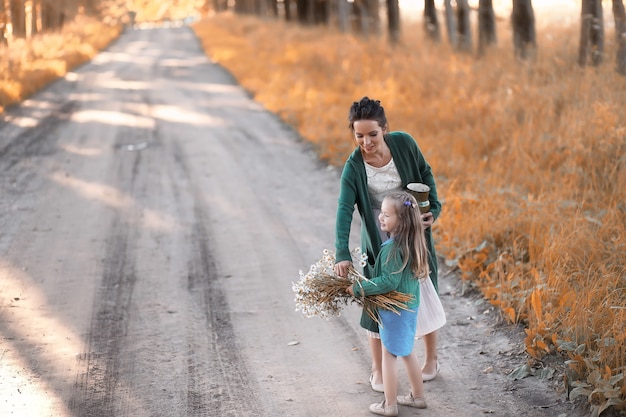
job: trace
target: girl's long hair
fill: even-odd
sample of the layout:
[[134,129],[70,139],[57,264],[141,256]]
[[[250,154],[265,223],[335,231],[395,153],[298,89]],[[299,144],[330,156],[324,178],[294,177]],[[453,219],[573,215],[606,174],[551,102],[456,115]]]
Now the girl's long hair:
[[389,256],[401,256],[403,262],[399,272],[409,265],[416,278],[428,277],[430,272],[428,262],[429,256],[429,252],[425,236],[425,228],[422,222],[420,210],[415,197],[409,193],[404,191],[388,193],[384,198],[393,202],[398,218],[398,226],[393,232],[393,243],[394,247]]

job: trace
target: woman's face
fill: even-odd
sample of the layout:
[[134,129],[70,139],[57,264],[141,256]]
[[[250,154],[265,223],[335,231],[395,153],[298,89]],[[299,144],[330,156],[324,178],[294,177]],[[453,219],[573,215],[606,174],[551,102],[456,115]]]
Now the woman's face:
[[383,146],[383,139],[384,129],[380,127],[377,121],[373,120],[361,120],[353,122],[353,131],[356,143],[364,154],[373,154],[378,152]]

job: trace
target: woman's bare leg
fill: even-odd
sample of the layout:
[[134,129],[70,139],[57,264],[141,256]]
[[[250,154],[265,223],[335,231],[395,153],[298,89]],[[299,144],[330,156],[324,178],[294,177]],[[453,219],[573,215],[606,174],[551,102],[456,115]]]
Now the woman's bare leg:
[[421,368],[422,373],[431,375],[436,372],[437,362],[437,331],[428,334],[423,337],[424,342],[425,346],[425,356],[424,365],[422,369]]

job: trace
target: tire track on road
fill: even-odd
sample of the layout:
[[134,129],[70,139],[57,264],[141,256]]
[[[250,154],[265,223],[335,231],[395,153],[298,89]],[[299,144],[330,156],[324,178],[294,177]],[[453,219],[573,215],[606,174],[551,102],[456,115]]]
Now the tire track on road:
[[[132,369],[121,367],[121,354],[124,349],[131,315],[131,308],[134,290],[137,279],[135,263],[135,253],[138,237],[137,223],[140,214],[137,208],[121,206],[115,210],[106,240],[106,248],[102,258],[103,268],[100,289],[96,295],[91,323],[86,340],[86,349],[79,359],[79,370],[85,370],[76,376],[76,389],[70,401],[70,409],[80,415],[114,416],[120,414],[116,411],[124,405],[123,398],[128,395],[131,387],[121,386],[120,381],[124,374],[132,373]],[[116,184],[130,196],[135,195],[137,175],[141,161],[141,153],[127,153],[117,160]],[[124,140],[128,135],[127,129],[120,129],[118,140]]]
[[[207,228],[209,208],[203,202],[202,194],[194,184],[181,149],[176,145],[174,152],[176,165],[182,176],[191,189],[191,195],[193,199],[193,220],[187,282],[187,289],[192,301],[189,305],[190,313],[194,320],[187,332],[188,356],[187,360],[188,368],[187,405],[186,416],[212,416],[229,417],[263,415],[258,408],[251,376],[246,363],[240,351],[229,313],[229,308],[226,295],[220,285],[216,262],[211,247],[218,243],[211,240],[210,233]],[[246,393],[246,401],[241,401],[241,393]]]
[[[121,373],[119,360],[127,330],[130,314],[130,308],[136,277],[134,270],[132,251],[133,229],[129,222],[122,219],[118,214],[112,225],[104,258],[105,264],[101,287],[97,297],[98,303],[87,338],[87,349],[79,359],[85,372],[77,376],[75,395],[70,405],[70,409],[82,415],[114,416],[118,385]],[[129,373],[128,368],[123,371]]]

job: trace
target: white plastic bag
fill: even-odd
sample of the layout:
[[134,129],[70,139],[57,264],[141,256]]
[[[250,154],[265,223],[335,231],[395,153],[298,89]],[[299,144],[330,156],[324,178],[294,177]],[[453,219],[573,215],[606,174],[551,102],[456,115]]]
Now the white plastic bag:
[[420,280],[420,302],[418,312],[416,332],[416,336],[421,337],[441,328],[446,322],[446,316],[442,304],[431,280],[429,277]]

